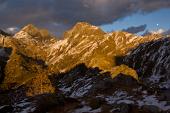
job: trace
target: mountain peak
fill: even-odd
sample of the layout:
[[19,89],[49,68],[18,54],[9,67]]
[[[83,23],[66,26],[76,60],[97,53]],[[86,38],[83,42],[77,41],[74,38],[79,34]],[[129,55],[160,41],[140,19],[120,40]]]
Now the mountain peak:
[[27,32],[29,35],[34,36],[39,36],[40,34],[40,33],[37,27],[36,28],[33,24],[29,24],[23,28],[22,29],[21,31]]
[[89,35],[87,36],[92,35],[104,35],[105,33],[103,30],[98,27],[85,22],[78,22],[78,23],[74,25],[71,29],[64,33],[64,38],[69,38],[70,36],[77,35],[85,35],[83,36],[87,35],[85,36]]
[[99,27],[89,24],[91,23],[83,22],[79,22],[76,24],[75,25],[73,28],[73,30],[81,30],[79,31],[84,30],[90,30],[91,32],[94,31],[99,31],[104,33],[104,31],[102,31]]
[[28,37],[38,40],[46,40],[57,39],[52,35],[50,34],[48,30],[44,29],[38,28],[32,24],[28,24],[28,25],[24,27],[17,33],[15,35],[16,38],[25,38],[23,37],[28,38]]
[[88,26],[92,26],[90,23],[86,22],[78,22],[74,25],[77,26],[82,26],[87,25]]

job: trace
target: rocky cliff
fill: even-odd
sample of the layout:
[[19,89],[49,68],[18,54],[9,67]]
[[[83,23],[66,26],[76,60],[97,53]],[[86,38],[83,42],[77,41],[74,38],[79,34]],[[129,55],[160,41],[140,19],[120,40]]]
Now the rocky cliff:
[[[6,88],[17,87],[32,79],[37,76],[38,73],[43,73],[47,76],[51,74],[56,73],[66,72],[82,62],[88,67],[97,67],[104,71],[104,72],[108,71],[112,73],[112,78],[123,71],[121,70],[126,70],[125,73],[130,75],[137,79],[137,74],[133,70],[128,67],[123,65],[118,70],[116,66],[117,73],[114,68],[116,65],[115,60],[115,56],[125,55],[132,49],[142,43],[158,39],[161,36],[151,36],[143,37],[137,36],[129,33],[118,31],[120,32],[106,33],[99,28],[95,26],[82,22],[75,25],[75,26],[64,34],[63,40],[59,40],[59,41],[46,30],[37,28],[31,24],[26,26],[13,36],[9,37],[1,36],[1,43],[2,47],[10,47],[13,49],[8,62],[5,67],[5,76],[3,84]],[[43,65],[47,65],[45,69]]]
[[78,23],[72,28],[64,33],[62,40],[58,40],[46,30],[44,29],[37,28],[31,24],[26,26],[13,36],[9,36],[2,34],[0,36],[0,92],[1,92],[0,97],[4,100],[0,102],[0,112],[41,112],[69,112],[76,113],[91,112],[95,113],[99,112],[134,113],[150,113],[154,112],[163,113],[168,113],[170,108],[169,101],[169,53],[169,39],[157,34],[153,34],[142,37],[132,34],[126,32],[118,31],[110,33],[106,33],[97,27],[84,22]]

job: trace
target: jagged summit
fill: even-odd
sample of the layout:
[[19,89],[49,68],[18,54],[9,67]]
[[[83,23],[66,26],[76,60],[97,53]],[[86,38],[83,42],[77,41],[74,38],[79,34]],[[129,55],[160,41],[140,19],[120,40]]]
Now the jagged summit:
[[98,36],[99,35],[104,35],[105,33],[103,30],[96,26],[94,26],[88,23],[84,22],[79,22],[69,30],[68,31],[64,33],[64,38],[69,38],[73,35],[77,34],[78,36],[78,34],[81,35],[93,35],[91,36],[96,35]]
[[88,29],[97,30],[101,30],[102,31],[99,27],[92,25],[86,22],[80,22],[76,23],[73,27],[72,30],[77,30],[78,29],[83,30]]
[[40,36],[40,32],[39,32],[38,28],[37,28],[32,24],[28,24],[28,25],[21,29],[21,31],[27,32],[28,34],[35,37],[36,36]]
[[24,27],[17,33],[16,33],[14,37],[17,38],[21,38],[25,37],[26,38],[32,38],[36,40],[43,41],[47,41],[56,39],[56,37],[54,37],[54,36],[50,34],[48,30],[35,27],[33,24],[28,24],[28,25]]

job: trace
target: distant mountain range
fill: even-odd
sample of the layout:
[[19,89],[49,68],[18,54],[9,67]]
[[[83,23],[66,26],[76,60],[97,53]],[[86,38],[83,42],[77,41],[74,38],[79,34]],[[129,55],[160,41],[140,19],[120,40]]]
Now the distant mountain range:
[[[48,73],[45,75],[56,73],[66,72],[68,71],[77,65],[83,63],[88,67],[97,67],[104,71],[108,71],[112,73],[116,76],[114,71],[112,71],[116,65],[115,56],[123,56],[127,54],[130,50],[136,47],[141,43],[159,39],[161,37],[158,35],[152,35],[144,37],[138,36],[125,32],[117,31],[119,32],[105,33],[99,28],[95,26],[91,25],[87,23],[82,22],[76,24],[73,28],[66,32],[65,32],[64,36],[62,40],[57,40],[54,36],[50,35],[48,31],[43,29],[39,29],[32,25],[28,25],[26,26],[13,36],[9,37],[1,36],[1,43],[2,47],[8,47],[12,48],[12,52],[10,56],[9,60],[5,68],[5,77],[3,83],[8,85],[8,87],[10,83],[20,85],[26,82],[25,80],[34,78],[39,73],[34,71],[36,70],[31,70],[33,65],[38,65],[37,70],[44,70],[43,72]],[[26,63],[26,57],[36,60],[41,60],[47,65],[47,69],[42,69],[40,64],[32,61]],[[133,74],[132,76],[138,76]]]
[[[108,79],[108,84],[119,84],[119,82],[129,82],[124,85],[134,83],[136,88],[145,88],[138,91],[141,93],[144,91],[149,92],[152,88],[148,86],[154,85],[155,91],[161,90],[161,88],[170,88],[168,70],[170,69],[169,65],[170,61],[169,56],[169,38],[165,37],[160,34],[152,34],[144,36],[139,36],[129,33],[121,31],[106,33],[97,27],[84,22],[79,22],[72,28],[64,33],[63,39],[59,40],[44,29],[40,29],[31,24],[26,26],[13,36],[0,30],[0,92],[9,91],[8,95],[12,92],[13,97],[18,101],[22,98],[30,97],[34,97],[38,95],[50,93],[51,94],[61,92],[65,94],[69,97],[80,98],[80,96],[76,97],[76,93],[72,91],[80,88],[79,95],[88,93],[90,100],[93,93],[88,91],[94,90],[90,87],[85,87],[80,84],[82,83],[85,85],[91,84],[95,86],[98,82],[103,84],[103,87],[107,87],[100,81]],[[121,83],[120,86],[115,86],[113,87],[123,90],[127,89]],[[160,106],[159,106],[161,110],[167,111],[170,106],[168,105],[165,110]],[[137,110],[134,106],[139,106],[140,103],[136,104],[133,104],[133,109]],[[116,89],[111,89],[112,94],[119,90]],[[94,74],[97,78],[100,74],[103,78],[95,79]],[[134,103],[140,99],[135,97]],[[127,91],[130,95],[131,92],[129,88]],[[6,109],[0,107],[0,111]],[[94,97],[99,96],[96,92]],[[87,101],[85,98],[81,98],[82,100]],[[146,95],[153,94],[156,96],[153,92]],[[90,112],[87,108],[85,112]],[[146,111],[142,108],[143,113]],[[129,77],[133,81],[129,81]],[[66,94],[70,92],[74,94]],[[15,96],[21,94],[20,97]],[[168,101],[169,98],[163,100]],[[0,106],[4,104],[0,102]],[[87,78],[82,77],[87,75]],[[67,87],[70,87],[69,92]],[[132,92],[137,94],[137,91]],[[103,77],[105,74],[107,78]],[[76,84],[80,86],[75,87]],[[60,80],[62,83],[58,83]],[[97,83],[91,83],[92,81]],[[161,104],[158,101],[157,104]],[[142,103],[142,106],[146,103]],[[146,112],[150,113],[150,111]]]

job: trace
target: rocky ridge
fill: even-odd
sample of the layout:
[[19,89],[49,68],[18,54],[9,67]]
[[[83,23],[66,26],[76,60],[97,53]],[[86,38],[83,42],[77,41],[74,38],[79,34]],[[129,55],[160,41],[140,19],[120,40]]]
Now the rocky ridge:
[[[133,48],[142,43],[146,42],[160,38],[160,36],[152,36],[142,37],[136,36],[132,34],[124,32],[118,32],[108,33],[108,34],[104,32],[99,28],[83,22],[79,22],[71,30],[67,31],[64,35],[64,39],[57,41],[56,38],[49,34],[47,30],[39,29],[32,25],[28,25],[22,29],[12,37],[7,37],[1,36],[1,45],[4,47],[12,47],[13,51],[7,64],[5,68],[5,72],[6,76],[3,84],[8,84],[10,87],[9,83],[14,84],[17,86],[23,85],[27,79],[28,81],[36,76],[38,72],[42,73],[42,71],[35,72],[35,70],[42,70],[47,75],[54,73],[66,72],[75,66],[81,63],[85,63],[86,66],[91,67],[98,67],[104,71],[109,71],[112,73],[113,77],[117,74],[122,72],[115,72],[113,68],[116,64],[114,57],[124,55],[130,51]],[[48,65],[46,69],[42,68],[41,64],[35,68],[35,65],[37,65],[37,61],[41,61],[45,63],[42,65]],[[27,62],[23,56],[27,56],[35,61],[34,63]],[[127,73],[132,75],[133,77],[137,79],[137,75],[134,71],[133,73]],[[133,69],[128,68],[124,68],[128,70],[132,70]],[[27,70],[27,68],[33,70]],[[130,72],[132,71],[125,71]]]
[[50,65],[54,71],[65,72],[70,69],[77,65],[77,64],[84,63],[89,67],[98,67],[103,70],[106,70],[111,71],[113,66],[115,66],[114,56],[121,56],[126,54],[132,49],[136,47],[141,43],[159,39],[161,37],[158,35],[148,36],[144,37],[138,36],[125,32],[119,31],[110,33],[106,33],[104,32],[99,28],[95,26],[93,26],[87,23],[81,22],[79,23],[78,23],[71,29],[64,34],[64,39],[57,42],[51,47],[51,51],[49,55],[48,56],[49,60],[48,61],[48,65]]
[[169,100],[169,52],[169,38],[164,38],[160,35],[137,36],[126,32],[119,31],[110,33],[105,33],[98,27],[82,22],[76,24],[74,27],[65,33],[62,40],[56,40],[56,38],[43,29],[39,29],[32,25],[26,26],[13,36],[0,35],[0,70],[1,74],[0,75],[0,99],[2,98],[0,105],[0,112],[29,112],[38,113],[47,112],[52,113],[57,111],[62,113],[64,112],[79,113],[88,112],[99,113],[97,112],[106,113],[112,112],[119,113],[168,113],[170,109]]
[[[64,39],[57,41],[55,37],[49,34],[47,30],[39,29],[32,25],[28,25],[22,29],[12,37],[7,37],[1,36],[1,45],[4,47],[12,47],[13,49],[12,53],[8,62],[5,68],[5,72],[6,76],[4,82],[5,85],[10,86],[12,84],[17,87],[21,85],[35,77],[36,77],[38,72],[43,73],[48,76],[49,74],[65,72],[71,69],[75,66],[84,62],[87,67],[98,67],[104,71],[108,71],[112,73],[113,77],[117,74],[122,72],[122,68],[119,72],[112,71],[114,66],[116,66],[115,58],[113,57],[127,54],[132,48],[134,48],[140,44],[146,42],[158,39],[161,36],[152,36],[142,37],[136,36],[132,34],[124,32],[119,32],[107,33],[103,32],[100,28],[91,25],[87,23],[82,22],[76,24],[71,30],[67,31],[64,35]],[[131,71],[132,69],[125,67],[127,73],[137,79],[138,78],[136,73]],[[45,69],[43,65],[44,65],[48,65]],[[25,60],[29,58],[31,60]],[[42,63],[36,63],[40,61]],[[120,67],[121,69],[124,65]]]

